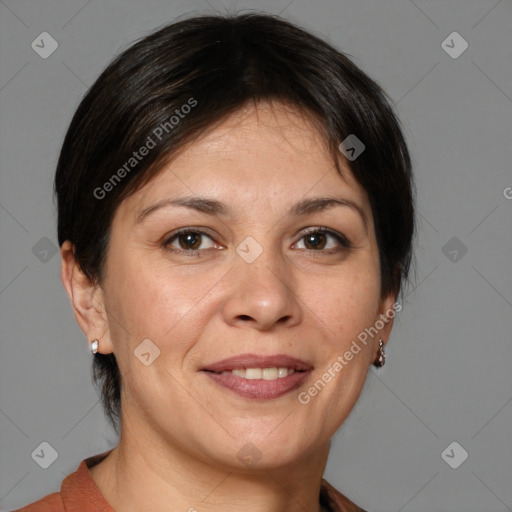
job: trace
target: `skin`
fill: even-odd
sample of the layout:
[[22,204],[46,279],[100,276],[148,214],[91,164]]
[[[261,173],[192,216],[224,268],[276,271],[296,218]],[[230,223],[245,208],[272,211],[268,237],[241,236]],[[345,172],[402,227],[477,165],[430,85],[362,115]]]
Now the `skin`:
[[[91,284],[76,266],[69,241],[62,246],[62,278],[78,322],[90,342],[98,338],[101,354],[115,353],[122,375],[122,430],[119,444],[103,462],[90,469],[93,479],[111,505],[120,512],[185,510],[232,511],[243,509],[256,512],[319,511],[319,490],[333,435],[347,417],[360,395],[370,365],[377,359],[379,337],[387,342],[393,322],[389,319],[383,328],[307,405],[299,402],[297,393],[308,389],[350,346],[354,338],[392,308],[395,295],[380,296],[380,271],[372,211],[365,192],[355,181],[346,163],[339,159],[343,177],[339,175],[320,135],[301,113],[280,103],[247,105],[179,152],[175,159],[142,188],[123,201],[115,213],[106,263],[106,277],[101,286]],[[259,354],[288,354],[310,363],[315,368],[302,388],[268,401],[243,398],[213,383],[200,369],[209,363],[247,352]],[[158,209],[137,224],[137,213],[163,199],[197,196],[223,201],[233,210],[229,216],[219,217],[177,206]],[[340,205],[296,217],[287,212],[299,200],[318,197],[344,197],[359,205],[367,217],[368,227],[355,209]],[[178,255],[162,247],[178,228],[209,228],[209,235],[188,242],[197,249],[186,251],[187,238],[174,238],[169,246],[184,252]],[[254,262],[248,263],[235,252],[238,245],[250,235],[264,250]],[[133,353],[143,339],[151,339],[161,354],[147,367]],[[353,247],[345,248],[331,235],[317,234],[309,244],[304,229],[325,227],[346,235]],[[248,466],[236,456],[245,443],[252,443],[262,456],[254,466]]]

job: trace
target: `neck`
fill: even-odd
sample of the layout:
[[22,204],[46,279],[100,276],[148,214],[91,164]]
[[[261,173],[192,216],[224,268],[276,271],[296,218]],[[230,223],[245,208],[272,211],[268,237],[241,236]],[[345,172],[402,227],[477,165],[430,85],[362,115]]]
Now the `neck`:
[[131,435],[129,429],[123,429],[119,444],[102,462],[90,469],[94,481],[112,507],[118,512],[132,512],[150,509],[154,512],[168,512],[176,510],[195,512],[206,509],[210,512],[233,512],[243,509],[252,512],[320,512],[319,496],[322,476],[326,465],[329,448],[329,443],[316,453],[282,467],[241,471],[206,460],[184,451],[180,445],[166,443],[164,449],[161,442],[148,436],[142,438]]

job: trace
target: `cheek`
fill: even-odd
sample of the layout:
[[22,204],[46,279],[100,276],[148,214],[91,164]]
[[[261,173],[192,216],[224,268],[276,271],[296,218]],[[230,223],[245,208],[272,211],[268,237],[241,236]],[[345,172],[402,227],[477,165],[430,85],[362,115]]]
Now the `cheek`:
[[334,343],[338,344],[351,343],[352,339],[375,322],[379,305],[380,283],[380,276],[378,270],[370,266],[357,265],[357,268],[348,268],[337,276],[324,281],[321,286],[309,287],[308,292],[312,307],[319,317],[326,325]]
[[309,407],[308,416],[319,431],[325,429],[330,436],[346,418],[359,397],[368,373],[369,365],[373,357],[371,339],[364,330],[373,325],[377,317],[379,301],[380,283],[380,274],[373,267],[361,266],[357,272],[352,268],[345,273],[338,275],[334,284],[332,279],[325,283],[321,294],[315,286],[314,304],[311,308],[315,314],[310,316],[327,334],[327,340],[316,349],[321,363],[310,388],[305,389],[300,397],[301,403]]
[[162,350],[171,350],[175,353],[186,348],[203,328],[207,318],[206,308],[208,304],[207,295],[208,291],[219,278],[215,276],[183,276],[169,265],[155,264],[140,257],[137,261],[127,262],[112,277],[111,288],[114,292],[116,307],[112,310],[114,319],[113,324],[122,323],[123,328],[120,334],[123,340],[130,339],[129,347],[132,351],[142,340],[149,338]]

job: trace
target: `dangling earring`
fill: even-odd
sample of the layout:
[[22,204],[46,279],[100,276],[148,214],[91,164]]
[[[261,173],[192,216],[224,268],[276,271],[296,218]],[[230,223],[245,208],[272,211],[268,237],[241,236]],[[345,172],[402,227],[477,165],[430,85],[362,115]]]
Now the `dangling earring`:
[[98,350],[99,343],[97,339],[92,342],[91,343],[91,351],[94,355],[95,354],[99,351]]
[[377,367],[381,367],[384,366],[385,362],[386,356],[384,349],[384,344],[382,338],[380,338],[379,341],[379,353],[377,361],[373,364]]

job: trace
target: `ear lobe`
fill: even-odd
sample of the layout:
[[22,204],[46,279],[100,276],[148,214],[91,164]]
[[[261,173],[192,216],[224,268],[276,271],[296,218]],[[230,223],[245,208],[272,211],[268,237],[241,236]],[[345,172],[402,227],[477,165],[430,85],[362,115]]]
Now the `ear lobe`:
[[379,337],[386,343],[390,336],[393,325],[396,312],[401,310],[401,306],[396,301],[396,294],[392,292],[382,298],[379,309],[379,316],[376,323],[380,324],[384,322],[384,326],[380,329],[379,336],[375,336],[376,348],[378,351],[378,341]]
[[93,284],[89,279],[81,270],[74,256],[74,247],[67,239],[60,249],[61,257],[61,279],[67,293],[77,321],[80,327],[86,336],[89,342],[97,338],[100,340],[100,352],[105,353],[112,352],[109,334],[107,314],[105,308],[103,289],[97,284]]

